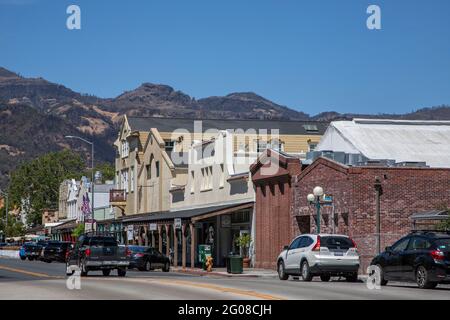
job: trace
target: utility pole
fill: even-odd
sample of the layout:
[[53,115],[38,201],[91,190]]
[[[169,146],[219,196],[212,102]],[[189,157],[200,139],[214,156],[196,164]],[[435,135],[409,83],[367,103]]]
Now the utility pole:
[[376,229],[377,249],[377,254],[381,253],[381,227],[380,206],[380,198],[382,194],[382,187],[381,182],[379,177],[375,177],[375,182],[374,186],[376,193]]

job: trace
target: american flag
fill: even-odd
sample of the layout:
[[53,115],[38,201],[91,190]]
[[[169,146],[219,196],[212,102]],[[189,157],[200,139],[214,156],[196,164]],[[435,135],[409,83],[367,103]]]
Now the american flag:
[[83,194],[83,200],[81,210],[82,211],[84,220],[89,219],[91,213],[90,202],[88,193],[87,192],[84,196]]

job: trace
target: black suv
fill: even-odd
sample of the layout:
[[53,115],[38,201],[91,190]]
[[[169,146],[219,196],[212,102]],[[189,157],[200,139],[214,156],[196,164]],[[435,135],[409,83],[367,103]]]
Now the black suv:
[[440,283],[450,283],[450,233],[438,231],[416,231],[397,241],[392,247],[386,247],[385,251],[377,256],[372,260],[371,265],[377,265],[381,270],[381,285],[386,285],[389,280],[396,281],[401,281],[416,282],[420,288],[434,288]]

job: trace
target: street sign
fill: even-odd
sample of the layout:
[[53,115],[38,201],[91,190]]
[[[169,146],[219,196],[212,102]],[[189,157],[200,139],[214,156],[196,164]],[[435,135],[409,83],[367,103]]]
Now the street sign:
[[157,231],[157,225],[156,223],[153,223],[149,224],[149,231]]
[[181,218],[175,218],[174,221],[174,228],[177,229],[181,229],[182,227],[181,222]]
[[333,196],[329,194],[324,194],[323,197],[323,205],[330,206],[332,205],[333,201]]

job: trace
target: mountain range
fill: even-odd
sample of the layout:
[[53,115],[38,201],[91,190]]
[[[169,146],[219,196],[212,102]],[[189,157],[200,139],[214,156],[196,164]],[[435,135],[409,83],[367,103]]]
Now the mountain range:
[[81,142],[66,140],[65,135],[76,135],[94,141],[96,150],[96,161],[112,161],[114,157],[113,142],[117,136],[117,130],[123,115],[143,116],[222,119],[272,119],[330,121],[340,119],[350,119],[355,117],[440,120],[450,120],[450,106],[443,106],[421,109],[412,113],[398,115],[382,114],[374,115],[342,114],[332,111],[312,116],[275,103],[252,92],[231,93],[225,96],[214,96],[197,100],[184,93],[166,85],[145,83],[133,90],[125,92],[114,98],[103,98],[78,93],[62,85],[53,83],[41,78],[25,78],[16,73],[0,67],[0,188],[6,186],[10,172],[21,162],[47,152],[70,148],[88,155],[89,147]]

